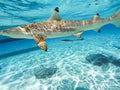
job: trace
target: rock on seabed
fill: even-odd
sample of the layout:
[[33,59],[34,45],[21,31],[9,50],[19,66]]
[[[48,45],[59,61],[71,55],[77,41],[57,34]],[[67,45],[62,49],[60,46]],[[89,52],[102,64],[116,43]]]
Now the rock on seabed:
[[86,59],[86,60],[94,65],[101,66],[104,64],[110,63],[109,62],[109,57],[105,56],[101,54],[91,54],[87,56]]
[[56,74],[57,68],[56,66],[52,67],[49,67],[41,66],[34,69],[34,74],[37,79],[43,79],[52,77],[53,74],[54,76],[55,72]]

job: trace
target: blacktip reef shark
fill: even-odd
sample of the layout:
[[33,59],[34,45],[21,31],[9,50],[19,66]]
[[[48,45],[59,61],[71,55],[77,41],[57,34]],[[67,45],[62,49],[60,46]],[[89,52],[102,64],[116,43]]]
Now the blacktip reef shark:
[[120,27],[120,10],[113,15],[109,18],[100,18],[100,16],[98,12],[92,19],[88,20],[64,20],[60,17],[59,13],[59,9],[57,6],[54,10],[53,14],[51,16],[47,21],[39,22],[31,24],[20,26],[13,28],[8,29],[6,30],[2,30],[0,31],[0,35],[3,35],[8,36],[14,38],[31,38],[29,39],[33,38],[36,42],[37,44],[42,50],[47,51],[46,38],[62,37],[64,36],[75,35],[79,37],[80,37],[83,32],[89,30],[95,30],[96,32],[100,32],[100,27],[106,24],[107,24],[111,23],[116,25],[116,26]]

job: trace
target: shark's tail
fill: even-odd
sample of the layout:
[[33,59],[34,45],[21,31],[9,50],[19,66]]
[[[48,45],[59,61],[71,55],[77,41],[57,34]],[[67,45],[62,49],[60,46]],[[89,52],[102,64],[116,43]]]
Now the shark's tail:
[[120,10],[112,16],[110,17],[111,21],[111,23],[117,26],[118,27],[120,27]]

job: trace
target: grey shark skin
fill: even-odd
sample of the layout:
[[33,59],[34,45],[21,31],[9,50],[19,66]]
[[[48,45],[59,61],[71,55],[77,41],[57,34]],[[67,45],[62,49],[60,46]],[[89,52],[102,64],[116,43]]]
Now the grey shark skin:
[[0,31],[0,35],[3,35],[15,38],[27,38],[31,39],[34,38],[34,39],[37,43],[39,47],[45,51],[47,51],[47,47],[45,39],[48,38],[60,37],[64,36],[75,35],[79,37],[84,31],[90,30],[94,30],[98,32],[100,32],[100,27],[106,24],[107,24],[111,23],[116,25],[116,26],[120,27],[120,10],[114,14],[114,15],[109,18],[101,18],[99,17],[99,13],[96,14],[92,19],[88,20],[63,20],[59,15],[59,9],[57,6],[54,10],[54,11],[49,20],[41,22],[30,24],[22,26],[19,26],[15,28],[12,28],[5,30]]

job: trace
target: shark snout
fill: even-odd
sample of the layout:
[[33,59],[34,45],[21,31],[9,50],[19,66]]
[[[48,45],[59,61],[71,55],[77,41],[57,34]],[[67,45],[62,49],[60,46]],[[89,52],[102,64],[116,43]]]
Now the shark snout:
[[1,29],[0,34],[3,34],[4,31],[2,30]]

